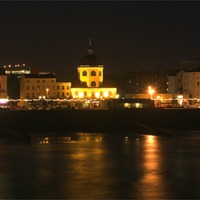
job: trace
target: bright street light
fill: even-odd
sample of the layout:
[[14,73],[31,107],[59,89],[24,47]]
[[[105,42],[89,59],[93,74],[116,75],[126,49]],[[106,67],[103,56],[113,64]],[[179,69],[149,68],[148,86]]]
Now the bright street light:
[[152,98],[152,97],[155,92],[155,90],[150,87],[152,86],[149,86],[148,88],[148,92],[150,95],[151,100]]

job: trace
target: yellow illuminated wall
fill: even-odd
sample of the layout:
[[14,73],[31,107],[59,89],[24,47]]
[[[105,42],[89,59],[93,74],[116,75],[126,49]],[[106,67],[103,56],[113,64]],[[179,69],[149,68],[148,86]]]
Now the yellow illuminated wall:
[[100,99],[115,98],[116,96],[117,89],[115,88],[71,88],[72,99],[73,98],[78,98],[76,99],[87,98],[93,98]]
[[70,92],[71,86],[71,82],[56,82],[56,98],[69,98],[71,95],[71,90]]
[[79,80],[83,83],[85,82],[88,88],[89,87],[99,87],[103,81],[103,65],[93,66],[95,67],[84,65],[80,65],[78,68]]

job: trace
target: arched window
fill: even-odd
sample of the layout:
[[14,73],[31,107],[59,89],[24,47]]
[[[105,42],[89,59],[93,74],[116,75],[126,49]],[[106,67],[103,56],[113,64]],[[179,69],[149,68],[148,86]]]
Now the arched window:
[[87,76],[87,72],[85,71],[83,71],[82,74],[82,76]]
[[99,72],[99,76],[103,75],[102,74],[100,70]]
[[94,81],[91,82],[91,87],[96,87],[96,82]]
[[96,72],[94,71],[92,71],[91,74],[91,76],[96,76]]

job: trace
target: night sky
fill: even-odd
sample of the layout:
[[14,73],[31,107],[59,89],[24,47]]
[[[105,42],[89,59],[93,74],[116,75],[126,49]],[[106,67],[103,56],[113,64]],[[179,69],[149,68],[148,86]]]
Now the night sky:
[[72,2],[66,1],[22,2],[0,2],[0,66],[11,64],[26,63],[27,65],[40,68],[40,71],[51,71],[56,73],[57,78],[63,81],[68,81],[77,77],[77,67],[82,57],[87,54],[89,36],[92,36],[92,44],[94,52],[104,65],[104,74],[115,74],[124,73],[129,70],[142,69],[177,68],[178,61],[186,59],[200,59],[200,2],[180,1],[175,2],[171,1],[139,1],[115,1],[106,2],[88,1],[76,1]]

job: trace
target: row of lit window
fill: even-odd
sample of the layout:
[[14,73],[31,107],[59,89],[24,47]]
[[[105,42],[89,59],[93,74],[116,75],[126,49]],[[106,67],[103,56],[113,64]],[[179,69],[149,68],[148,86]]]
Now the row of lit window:
[[89,94],[85,91],[83,92],[75,91],[75,97],[77,98],[92,97],[97,97],[95,98],[103,97],[107,97],[105,98],[110,97],[112,96],[112,92],[111,91],[107,92],[108,91],[102,92],[104,91],[98,92],[92,92],[91,95]]
[[[96,76],[96,71],[91,71],[90,75],[91,73],[91,76]],[[83,71],[82,74],[82,76],[87,76],[87,71]],[[99,76],[103,75],[102,74],[100,70],[99,72]]]
[[[59,89],[65,90],[65,86],[60,87],[59,84],[56,88],[58,89],[56,90],[61,90]],[[32,88],[31,86],[32,90],[35,90],[36,87],[38,91],[39,89],[40,91],[40,86],[34,87],[36,86],[32,86]],[[49,90],[50,86],[44,87],[46,86],[41,86],[41,89],[44,90],[48,88]],[[30,86],[26,86],[26,89],[29,90],[30,89]],[[66,89],[68,90],[71,88],[68,86],[66,86]],[[53,89],[51,90],[55,90],[55,86],[50,87]]]

